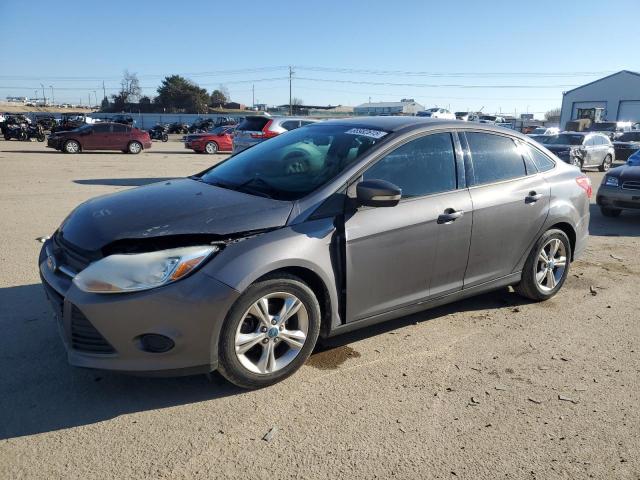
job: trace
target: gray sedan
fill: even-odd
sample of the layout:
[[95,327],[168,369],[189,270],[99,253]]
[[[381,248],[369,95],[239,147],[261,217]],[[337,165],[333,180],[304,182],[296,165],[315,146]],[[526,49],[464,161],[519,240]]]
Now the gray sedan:
[[575,168],[558,161],[546,148],[520,134],[490,125],[406,117],[370,117],[317,123],[277,136],[191,177],[154,184],[92,199],[76,208],[44,244],[39,259],[39,270],[72,365],[129,372],[176,375],[217,370],[233,383],[246,388],[258,388],[280,381],[298,369],[309,358],[318,338],[332,336],[506,286],[537,302],[551,298],[561,289],[573,260],[586,248],[591,182]]

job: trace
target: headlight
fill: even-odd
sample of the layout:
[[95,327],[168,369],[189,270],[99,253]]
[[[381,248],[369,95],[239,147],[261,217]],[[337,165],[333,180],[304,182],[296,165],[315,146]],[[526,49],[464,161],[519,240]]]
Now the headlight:
[[210,256],[218,251],[219,247],[211,245],[170,249],[168,250],[137,254],[116,254],[108,256],[92,264],[73,278],[73,282],[78,288],[86,292],[101,293],[117,293],[147,290],[174,282],[184,277],[196,268]]
[[605,185],[607,186],[618,187],[619,185],[619,181],[617,177],[616,177],[609,176],[605,177]]

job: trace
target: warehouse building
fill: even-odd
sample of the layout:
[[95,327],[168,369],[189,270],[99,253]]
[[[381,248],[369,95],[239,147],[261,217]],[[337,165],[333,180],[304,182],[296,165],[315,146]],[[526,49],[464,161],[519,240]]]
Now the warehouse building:
[[403,99],[399,102],[385,102],[365,103],[354,107],[354,113],[357,115],[414,115],[419,111],[424,110],[424,107],[418,103],[413,99]]
[[560,124],[561,128],[565,127],[568,121],[580,118],[590,118],[595,121],[623,121],[640,122],[640,73],[624,70],[563,93],[563,97]]

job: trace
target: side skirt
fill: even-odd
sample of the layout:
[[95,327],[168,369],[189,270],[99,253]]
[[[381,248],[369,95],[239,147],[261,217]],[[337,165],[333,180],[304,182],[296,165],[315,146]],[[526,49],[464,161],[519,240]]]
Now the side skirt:
[[521,279],[521,272],[516,272],[501,278],[439,297],[418,302],[418,303],[356,321],[333,327],[326,337],[330,337],[362,328],[379,323],[409,315],[460,300],[505,287],[519,283]]

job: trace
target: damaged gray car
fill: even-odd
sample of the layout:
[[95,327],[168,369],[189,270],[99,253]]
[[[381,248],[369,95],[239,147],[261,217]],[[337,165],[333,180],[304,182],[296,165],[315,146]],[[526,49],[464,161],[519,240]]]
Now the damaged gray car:
[[72,365],[133,373],[177,375],[219,370],[229,381],[244,388],[259,388],[280,381],[301,367],[319,339],[510,285],[527,298],[544,301],[557,293],[565,281],[572,260],[585,249],[589,218],[590,181],[575,168],[561,162],[542,146],[517,133],[490,125],[405,117],[374,117],[316,123],[287,133],[246,150],[193,177],[162,182],[92,199],[76,208],[44,244],[39,259],[40,274]]

